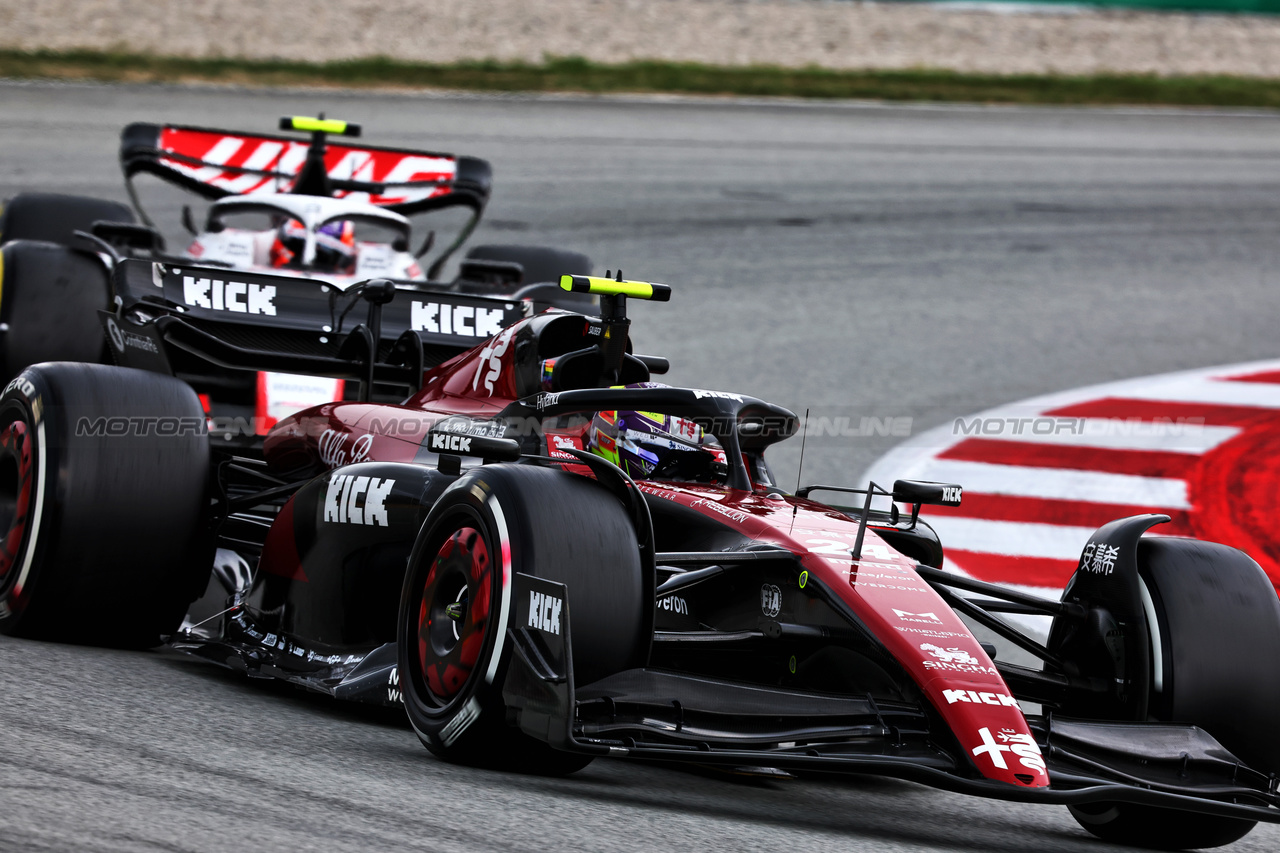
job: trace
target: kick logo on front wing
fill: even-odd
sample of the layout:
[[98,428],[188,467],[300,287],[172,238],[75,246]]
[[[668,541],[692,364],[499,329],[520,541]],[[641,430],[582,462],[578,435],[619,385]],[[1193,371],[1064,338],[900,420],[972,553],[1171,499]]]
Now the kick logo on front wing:
[[561,631],[561,612],[563,604],[562,599],[541,592],[531,591],[529,608],[528,627],[532,627],[550,634],[559,635]]
[[350,475],[336,475],[328,483],[324,508],[324,522],[343,523],[388,527],[389,521],[385,501],[395,484],[395,479]]
[[958,689],[944,689],[943,694],[948,704],[964,703],[1014,707],[1018,706],[1017,700],[1008,694]]

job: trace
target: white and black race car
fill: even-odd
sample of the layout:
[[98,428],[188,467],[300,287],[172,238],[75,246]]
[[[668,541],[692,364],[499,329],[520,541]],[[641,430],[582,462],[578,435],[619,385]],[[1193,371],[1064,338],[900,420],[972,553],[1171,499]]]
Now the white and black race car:
[[[230,275],[234,271],[316,279],[330,287],[339,315],[361,301],[362,282],[389,281],[396,289],[424,294],[410,320],[422,335],[428,368],[494,334],[493,322],[507,323],[552,304],[582,311],[594,303],[561,292],[554,284],[562,274],[591,274],[591,259],[577,252],[534,246],[486,245],[471,247],[453,280],[440,280],[446,262],[473,232],[491,195],[492,167],[483,159],[419,150],[356,145],[347,140],[361,135],[359,124],[322,118],[281,118],[281,130],[308,132],[310,139],[173,125],[132,123],[122,131],[120,159],[133,209],[116,201],[45,193],[23,193],[8,199],[0,216],[0,378],[7,380],[29,365],[46,361],[121,362],[113,335],[104,336],[101,314],[116,308],[115,267],[126,257],[228,270],[226,279],[197,279],[180,294],[154,293],[155,299],[221,314],[274,313],[273,298]],[[172,368],[199,391],[210,415],[224,422],[215,432],[254,442],[276,421],[301,408],[348,397],[343,380],[242,370],[195,361]],[[134,182],[138,175],[151,175],[211,202],[200,224],[187,206],[181,220],[192,239],[182,252],[170,252],[161,231],[146,213]],[[414,245],[411,218],[454,207],[471,212],[451,242],[434,252],[435,230]],[[298,336],[288,344],[299,353],[325,355],[339,340],[334,336]]]

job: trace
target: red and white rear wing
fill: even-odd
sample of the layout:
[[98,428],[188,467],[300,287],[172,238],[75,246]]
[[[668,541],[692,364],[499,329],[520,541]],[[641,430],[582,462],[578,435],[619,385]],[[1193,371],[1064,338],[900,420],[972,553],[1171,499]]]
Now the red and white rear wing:
[[[308,142],[297,138],[173,125],[133,123],[121,132],[121,162],[127,182],[140,172],[152,174],[210,200],[235,195],[290,192],[307,156]],[[325,161],[330,179],[383,184],[381,194],[337,189],[333,195],[375,204],[407,215],[444,207],[463,206],[480,212],[487,201],[491,187],[492,170],[488,162],[477,158],[415,150],[358,145],[328,140]]]

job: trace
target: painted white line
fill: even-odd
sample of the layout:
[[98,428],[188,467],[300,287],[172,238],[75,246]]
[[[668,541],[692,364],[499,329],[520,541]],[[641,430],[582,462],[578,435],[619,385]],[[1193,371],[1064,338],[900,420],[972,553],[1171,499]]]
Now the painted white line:
[[1108,503],[1176,509],[1190,509],[1186,482],[1180,479],[1147,477],[1087,471],[1030,467],[932,459],[919,462],[910,475],[933,481],[958,483],[968,492],[1098,503]]
[[1174,378],[1162,380],[1157,378],[1142,384],[1135,384],[1127,389],[1124,396],[1135,399],[1181,403],[1198,403],[1255,407],[1262,409],[1280,408],[1280,384],[1225,381],[1207,378],[1184,379]]
[[945,548],[1009,556],[1048,559],[1077,560],[1096,528],[1035,523],[1011,522],[949,516],[926,517],[927,522],[936,530]]

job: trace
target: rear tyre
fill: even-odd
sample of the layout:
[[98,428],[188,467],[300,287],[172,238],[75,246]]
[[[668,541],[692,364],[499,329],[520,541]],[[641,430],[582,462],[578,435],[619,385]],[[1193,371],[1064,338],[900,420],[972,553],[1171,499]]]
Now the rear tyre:
[[566,584],[568,592],[575,681],[580,685],[641,663],[646,645],[640,557],[635,532],[622,505],[595,482],[556,470],[530,466],[494,465],[475,470],[449,489],[432,510],[411,555],[402,593],[399,622],[400,683],[408,716],[424,745],[438,757],[461,764],[561,776],[589,764],[590,756],[558,751],[509,725],[501,690],[512,651],[505,635],[504,605],[513,610],[509,585],[517,571]]
[[0,321],[8,326],[0,333],[0,378],[6,382],[28,366],[46,361],[101,362],[105,355],[105,339],[97,312],[109,307],[109,282],[107,272],[100,260],[93,255],[50,243],[21,240],[0,246]]
[[53,362],[26,369],[0,394],[0,632],[19,636],[113,646],[146,647],[178,628],[187,606],[203,589],[212,565],[213,544],[207,517],[210,461],[202,407],[190,387],[173,378],[123,368]]
[[0,216],[0,244],[20,240],[43,241],[69,246],[77,245],[79,241],[73,236],[76,230],[90,232],[93,222],[102,220],[134,224],[135,218],[130,208],[118,202],[85,197],[48,193],[21,193],[5,202],[3,212]]
[[[1259,664],[1259,652],[1280,647],[1280,600],[1264,571],[1242,551],[1214,543],[1185,539],[1145,538],[1138,541],[1138,571],[1149,593],[1156,623],[1152,631],[1153,659],[1160,661],[1160,690],[1152,689],[1149,706],[1152,719],[1198,725],[1213,736],[1227,749],[1254,769],[1270,774],[1280,769],[1280,739],[1274,727],[1273,714],[1280,701],[1280,667]],[[1249,832],[1257,822],[1123,803],[1069,807],[1072,814],[1087,831],[1110,842],[1160,849],[1193,849],[1217,847],[1234,842]]]
[[586,254],[547,247],[494,244],[476,246],[469,250],[466,257],[472,259],[520,263],[523,268],[522,286],[548,282],[559,282],[562,275],[590,275],[592,271],[592,262]]

